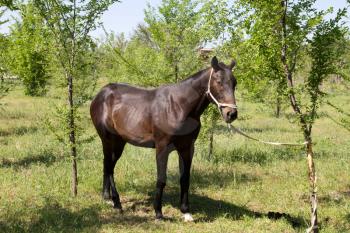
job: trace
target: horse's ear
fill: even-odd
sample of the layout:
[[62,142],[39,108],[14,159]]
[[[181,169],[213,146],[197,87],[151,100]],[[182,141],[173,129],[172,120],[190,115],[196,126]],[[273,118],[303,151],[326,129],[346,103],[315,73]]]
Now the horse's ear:
[[216,56],[214,56],[211,61],[211,65],[214,70],[217,71],[220,69],[218,59],[217,60]]
[[235,67],[236,63],[236,61],[232,60],[229,66],[229,67],[231,70]]

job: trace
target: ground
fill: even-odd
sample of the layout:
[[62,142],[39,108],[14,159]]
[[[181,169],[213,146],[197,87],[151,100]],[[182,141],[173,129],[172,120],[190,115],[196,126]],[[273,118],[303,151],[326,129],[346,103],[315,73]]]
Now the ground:
[[[79,179],[78,194],[76,198],[72,197],[70,189],[71,173],[71,161],[64,148],[47,128],[45,120],[50,114],[57,98],[52,95],[45,97],[27,97],[22,94],[22,90],[17,88],[6,97],[0,100],[0,187],[0,232],[198,232],[304,232],[308,226],[310,210],[308,189],[307,166],[304,149],[298,147],[294,148],[276,147],[256,143],[236,134],[230,135],[224,125],[218,127],[215,134],[214,154],[209,161],[203,148],[207,145],[198,144],[191,172],[190,203],[195,222],[191,223],[183,223],[179,209],[179,181],[177,153],[172,153],[169,160],[168,180],[165,190],[163,213],[168,219],[162,222],[155,222],[152,204],[156,176],[154,150],[138,148],[128,145],[115,170],[115,176],[124,209],[124,215],[117,214],[109,203],[101,199],[102,175],[102,161],[101,144],[97,137],[79,147],[78,168]],[[340,121],[339,116],[330,106],[321,108],[320,118],[314,127],[315,159],[317,174],[320,226],[323,232],[350,232],[350,132],[334,122],[328,116]],[[273,117],[269,106],[262,104],[255,104],[240,99],[239,120],[233,124],[255,137],[271,141],[302,142],[302,135],[288,112],[279,119]],[[344,108],[345,112],[350,112],[349,95],[344,92],[331,95],[329,100]],[[95,135],[88,113],[88,104],[82,108],[83,117],[80,121],[86,130],[85,135]]]

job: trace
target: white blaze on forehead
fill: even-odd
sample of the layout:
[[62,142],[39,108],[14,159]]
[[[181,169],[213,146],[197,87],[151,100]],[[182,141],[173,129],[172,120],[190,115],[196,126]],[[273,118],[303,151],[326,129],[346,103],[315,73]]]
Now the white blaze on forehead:
[[191,214],[190,213],[186,213],[183,215],[184,221],[185,222],[193,222],[194,220]]

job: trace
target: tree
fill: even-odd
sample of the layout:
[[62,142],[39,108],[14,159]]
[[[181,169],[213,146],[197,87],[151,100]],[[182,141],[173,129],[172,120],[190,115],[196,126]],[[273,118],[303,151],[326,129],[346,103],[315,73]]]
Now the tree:
[[[4,35],[0,34],[0,71],[0,96],[3,96],[1,95],[7,91],[5,91],[4,82],[4,77],[5,69],[4,67],[5,53],[4,53],[6,48],[7,42],[8,42],[6,37]],[[1,19],[5,12],[5,10],[1,10],[0,13],[0,19]],[[3,24],[7,22],[7,20],[2,20],[4,21],[0,21],[0,26]]]
[[[279,22],[281,17],[278,0],[274,1],[238,1],[234,13],[239,21],[236,20],[236,30],[234,32],[238,38],[234,38],[238,45],[235,49],[234,53],[238,55],[242,65],[238,75],[242,78],[244,87],[248,91],[247,95],[258,101],[262,102],[269,106],[273,106],[276,117],[280,117],[284,92],[283,91],[283,86],[285,82],[280,56],[281,46],[282,46],[280,37],[282,29]],[[244,33],[239,34],[241,29]],[[250,35],[248,39],[246,35]]]
[[63,71],[67,87],[67,123],[70,153],[72,158],[72,192],[75,197],[77,194],[77,185],[78,181],[77,174],[77,165],[76,161],[77,153],[76,130],[77,104],[74,97],[76,93],[74,88],[75,80],[79,72],[79,57],[83,57],[87,44],[91,43],[89,33],[97,27],[100,16],[112,4],[118,0],[86,1],[78,1],[74,0],[66,1],[47,0],[49,1],[34,0],[34,4],[38,9],[40,14],[44,19],[51,33],[53,34],[58,60]]
[[21,21],[17,21],[12,28],[9,40],[8,57],[7,62],[11,73],[19,77],[23,82],[25,89],[25,94],[33,96],[39,96],[45,94],[47,82],[49,78],[49,69],[48,71],[51,50],[50,46],[51,38],[44,24],[43,19],[39,16],[37,11],[30,1],[28,4],[19,6],[21,14]]
[[[282,61],[289,91],[290,102],[293,109],[298,118],[304,137],[307,142],[307,155],[310,185],[311,193],[310,197],[311,205],[311,223],[310,232],[318,232],[317,206],[316,189],[316,173],[313,159],[314,155],[312,144],[312,128],[317,116],[317,111],[322,103],[322,98],[324,94],[321,90],[321,85],[325,79],[336,72],[335,64],[343,51],[335,48],[336,42],[344,37],[345,31],[339,24],[340,20],[345,16],[345,9],[339,11],[335,19],[327,20],[324,19],[318,20],[322,13],[315,13],[315,17],[310,17],[306,25],[303,18],[303,12],[307,12],[315,10],[308,5],[313,2],[297,3],[298,4],[284,0],[281,5],[284,9],[281,20],[282,32],[282,40],[281,61]],[[297,97],[294,82],[295,68],[298,55],[299,43],[303,43],[306,40],[310,46],[308,52],[312,60],[311,69],[308,76],[305,81],[305,86],[308,102],[302,110],[302,99]],[[293,14],[292,23],[291,31],[287,31],[287,15],[289,10]],[[309,31],[313,32],[311,41],[306,37],[310,36]],[[309,27],[313,25],[316,20],[320,21],[312,28]],[[305,25],[304,30],[300,29],[299,25]]]
[[[9,85],[5,82],[5,78],[4,77],[7,72],[7,69],[5,64],[7,60],[6,58],[7,56],[7,50],[9,42],[8,37],[0,33],[0,98],[4,96],[8,93],[9,89]],[[0,26],[8,22],[7,18],[6,20],[1,20],[5,13],[8,9],[13,10],[17,9],[16,8],[14,2],[11,0],[0,0]]]
[[171,68],[172,78],[168,81],[177,82],[182,78],[188,76],[202,65],[197,58],[196,50],[203,44],[203,38],[201,37],[203,28],[200,24],[201,22],[201,7],[198,0],[163,0],[157,10],[149,5],[145,12],[145,19],[147,30],[148,30],[156,49],[163,54],[166,61]]
[[[325,17],[329,11],[317,11],[313,6],[314,0],[304,0],[300,1],[286,0],[278,0],[267,2],[262,2],[241,0],[237,2],[243,9],[240,13],[247,18],[243,21],[250,24],[246,26],[246,33],[253,39],[252,43],[256,46],[258,55],[262,55],[271,64],[276,64],[276,70],[272,66],[268,66],[268,71],[272,72],[276,72],[276,76],[272,75],[265,76],[265,79],[269,81],[281,80],[279,88],[286,93],[299,124],[302,133],[305,141],[307,141],[306,152],[307,156],[310,186],[311,216],[311,225],[308,232],[318,232],[317,206],[316,189],[316,176],[315,167],[313,159],[314,155],[312,144],[312,128],[318,116],[317,112],[321,104],[325,94],[321,89],[321,84],[332,74],[337,74],[336,66],[343,50],[337,48],[337,42],[343,39],[346,31],[342,26],[341,21],[344,17],[346,13],[345,9],[340,9],[335,18],[327,20]],[[303,80],[299,80],[297,85],[295,81],[297,72],[300,67],[304,68],[304,75]],[[310,59],[311,64],[309,69],[302,66],[303,60],[300,55],[303,55]],[[264,38],[259,38],[260,33],[268,38],[267,43]],[[267,50],[265,45],[271,42]],[[284,81],[279,78],[283,77]],[[255,32],[259,32],[257,36]],[[251,18],[252,20],[245,20]]]
[[126,40],[123,34],[117,35],[111,34],[107,34],[107,37],[99,47],[100,59],[99,67],[104,75],[111,81],[126,82],[138,85],[149,86],[157,86],[168,82],[171,77],[169,74],[170,69],[164,58],[163,54],[152,46],[142,41],[138,34],[138,30],[136,30],[134,35],[128,40]]

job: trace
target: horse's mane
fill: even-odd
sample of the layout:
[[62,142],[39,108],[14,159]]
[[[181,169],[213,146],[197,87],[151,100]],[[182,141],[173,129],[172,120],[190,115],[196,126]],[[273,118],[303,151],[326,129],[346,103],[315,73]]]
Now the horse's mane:
[[205,68],[205,69],[199,71],[192,75],[191,75],[185,79],[183,79],[180,83],[184,82],[191,79],[196,79],[202,76],[209,68]]

